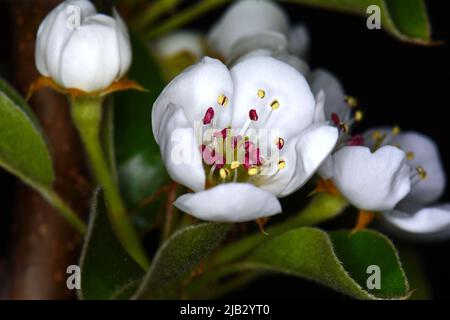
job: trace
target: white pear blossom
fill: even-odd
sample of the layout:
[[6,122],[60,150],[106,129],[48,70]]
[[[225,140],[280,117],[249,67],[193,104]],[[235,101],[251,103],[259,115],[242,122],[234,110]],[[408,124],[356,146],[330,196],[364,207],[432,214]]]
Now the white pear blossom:
[[[67,89],[78,89],[89,93],[103,90],[108,87],[115,81],[124,76],[131,64],[131,48],[127,28],[118,13],[114,9],[114,17],[97,13],[95,8],[91,2],[86,0],[69,0],[60,4],[48,14],[39,27],[37,34],[35,57],[37,69],[44,77],[51,77],[54,82]],[[79,25],[71,24],[71,20],[76,22],[79,17]]]
[[235,64],[245,59],[256,56],[270,56],[290,64],[303,74],[309,73],[309,66],[301,59],[306,56],[310,41],[308,33],[303,25],[291,27],[289,20],[286,14],[280,6],[274,2],[262,0],[243,0],[235,2],[212,28],[208,35],[208,43],[211,48],[219,53],[230,65]]
[[446,176],[443,167],[441,163],[438,149],[436,145],[429,137],[414,131],[396,134],[392,135],[392,130],[383,128],[371,130],[365,136],[372,135],[384,140],[383,143],[388,143],[397,146],[406,152],[409,166],[411,171],[415,173],[411,186],[411,190],[408,194],[393,210],[383,212],[383,226],[387,228],[390,232],[402,238],[416,240],[438,240],[450,237],[450,203],[442,204],[436,203],[441,196],[445,188],[446,182]]
[[336,128],[315,120],[316,102],[304,77],[290,65],[269,57],[257,57],[246,59],[229,69],[218,60],[205,57],[201,62],[187,69],[175,78],[163,91],[154,104],[152,112],[153,134],[160,147],[167,170],[172,179],[194,191],[180,196],[173,205],[202,220],[240,222],[269,216],[282,212],[281,206],[277,198],[291,194],[302,186],[313,174],[335,145],[338,135]]
[[151,43],[151,48],[158,57],[165,58],[169,58],[174,57],[182,53],[187,53],[191,55],[197,62],[203,57],[205,52],[204,47],[204,40],[202,34],[198,32],[187,30],[180,30],[164,36],[156,41]]

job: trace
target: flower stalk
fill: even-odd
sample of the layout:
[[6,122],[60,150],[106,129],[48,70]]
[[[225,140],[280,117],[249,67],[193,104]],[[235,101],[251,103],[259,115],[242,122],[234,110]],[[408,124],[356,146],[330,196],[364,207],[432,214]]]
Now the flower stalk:
[[126,212],[126,209],[121,198],[117,184],[111,173],[100,142],[100,130],[102,118],[102,106],[103,98],[99,97],[81,97],[72,100],[72,118],[79,132],[84,146],[90,161],[95,178],[103,187],[110,220],[113,227],[119,239],[124,247],[135,260],[145,269],[150,265],[147,257],[131,222]]

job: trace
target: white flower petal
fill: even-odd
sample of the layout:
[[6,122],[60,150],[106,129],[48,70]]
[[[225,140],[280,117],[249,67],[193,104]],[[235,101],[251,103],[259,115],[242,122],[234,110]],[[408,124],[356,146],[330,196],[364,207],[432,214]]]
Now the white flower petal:
[[410,190],[410,171],[406,163],[405,153],[397,148],[390,146],[385,146],[372,153],[369,148],[358,146],[347,146],[336,152],[333,156],[333,180],[340,192],[357,208],[372,211],[379,211],[392,210],[399,201],[405,197]]
[[192,31],[182,30],[167,35],[159,39],[156,43],[152,42],[151,46],[157,56],[165,58],[171,57],[182,52],[188,52],[198,59],[201,59],[204,55],[203,37],[200,33]]
[[320,177],[325,180],[331,179],[333,176],[333,156],[331,155],[329,155],[324,161],[318,169],[318,171],[317,172]]
[[201,192],[184,194],[175,201],[174,205],[181,210],[201,220],[217,222],[241,222],[253,220],[258,218],[271,216],[281,212],[282,208],[277,198],[270,193],[248,183],[226,183]]
[[247,0],[235,2],[226,12],[219,22],[213,27],[208,35],[208,42],[211,47],[224,57],[229,57],[232,48],[236,41],[244,37],[248,37],[266,31],[274,31],[287,34],[288,28],[288,19],[283,10],[276,4],[269,1]]
[[308,54],[309,49],[311,40],[310,39],[309,33],[305,25],[300,24],[295,26],[291,27],[288,38],[289,38],[289,51],[294,54],[300,57],[305,58]]
[[113,16],[116,22],[117,35],[118,41],[118,47],[120,59],[120,69],[118,74],[117,79],[122,78],[131,66],[132,56],[130,39],[127,28],[125,23],[115,8],[113,11]]
[[411,191],[402,202],[412,202],[424,205],[429,204],[437,200],[442,194],[445,188],[446,180],[444,169],[443,169],[437,145],[428,137],[422,134],[415,132],[404,132],[393,138],[392,143],[400,145],[400,148],[406,152],[413,152],[413,159],[406,162],[413,168],[422,166],[427,173],[427,178],[412,186]]
[[417,240],[440,240],[450,237],[450,204],[449,204],[432,207],[424,208],[412,214],[399,211],[387,212],[383,214],[383,221],[386,226],[387,224],[388,231],[402,238]]
[[[201,121],[203,118],[207,109],[216,106],[215,111],[215,119],[218,120],[217,125],[223,128],[227,126],[230,121],[233,87],[230,73],[226,66],[218,60],[206,57],[202,61],[185,70],[171,81],[166,87],[155,102],[152,111],[152,124],[154,136],[157,140],[158,134],[158,124],[161,118],[169,104],[181,105],[192,126],[195,121]],[[226,95],[229,99],[227,106],[218,106],[217,100],[220,95]]]
[[[255,108],[259,119],[252,124],[256,128],[268,128],[278,130],[282,138],[286,140],[299,134],[313,122],[315,103],[314,98],[305,79],[299,72],[289,65],[278,60],[268,57],[255,57],[243,61],[233,67],[231,71],[235,89],[233,103],[232,128],[242,128],[249,119],[249,111]],[[275,99],[279,104],[279,109],[273,110],[270,105]],[[266,93],[264,99],[260,99],[256,93],[261,89]]]
[[190,122],[186,117],[182,108],[178,106],[171,104],[167,108],[159,124],[165,130],[159,130],[160,134],[158,138],[162,157],[170,177],[175,181],[195,191],[203,190],[205,185],[205,175],[200,152],[199,147],[195,140],[194,130]]
[[72,0],[63,2],[50,12],[43,21],[40,26],[37,33],[35,57],[37,67],[40,73],[45,76],[51,76],[57,83],[61,84],[60,77],[60,66],[61,52],[74,30],[68,26],[70,16],[76,13],[67,11],[70,5],[80,9],[80,16],[81,24],[88,17],[95,14],[96,10],[92,3],[86,0]]
[[104,89],[114,82],[120,70],[120,59],[118,47],[118,40],[116,32],[116,23],[114,19],[106,15],[99,14],[86,18],[83,24],[74,31],[64,48],[61,59],[61,81],[64,87],[69,88],[74,88],[89,92],[98,91]]
[[311,89],[314,94],[316,94],[321,90],[323,90],[325,94],[325,107],[324,105],[326,119],[330,121],[332,113],[336,113],[340,118],[344,122],[348,122],[351,113],[348,107],[345,102],[345,94],[342,86],[339,81],[334,75],[327,71],[322,69],[315,70],[309,75],[308,80],[311,86]]
[[286,196],[294,192],[306,183],[331,152],[334,148],[338,138],[338,132],[336,128],[323,124],[317,123],[306,130],[299,138],[295,148],[297,153],[297,158],[295,172],[292,179],[285,188],[278,196]]

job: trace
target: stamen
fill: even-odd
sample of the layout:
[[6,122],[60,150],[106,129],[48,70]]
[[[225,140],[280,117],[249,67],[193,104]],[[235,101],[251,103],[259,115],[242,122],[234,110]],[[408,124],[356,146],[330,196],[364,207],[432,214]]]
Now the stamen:
[[270,107],[274,110],[277,110],[280,106],[280,104],[276,98],[275,100],[274,100],[270,103]]
[[416,170],[420,178],[420,179],[425,180],[427,177],[427,173],[424,169],[423,167],[419,166],[415,168],[417,169]]
[[350,96],[346,96],[345,99],[345,101],[348,106],[348,107],[353,108],[357,107],[358,105],[358,100],[354,97]]
[[229,178],[230,176],[230,172],[229,170],[225,168],[221,168],[219,171],[219,174],[222,180],[225,180]]
[[203,119],[203,124],[205,125],[210,124],[212,120],[214,117],[214,109],[211,107],[210,106],[207,110]]
[[234,161],[230,164],[230,168],[234,170],[235,169],[237,169],[240,165],[238,161]]
[[259,89],[257,92],[257,96],[261,99],[262,99],[264,98],[266,93],[265,92],[263,89]]
[[407,160],[411,161],[412,160],[414,159],[415,155],[413,152],[410,151],[406,153],[406,156]]
[[332,113],[331,115],[331,119],[333,123],[335,126],[339,126],[341,122],[340,119],[339,115],[335,113]]
[[217,103],[222,106],[226,106],[228,102],[228,97],[222,94],[218,97]]
[[283,138],[279,137],[277,139],[276,137],[275,143],[279,150],[281,150],[283,148],[284,144],[285,143]]
[[249,167],[248,174],[249,176],[253,176],[259,173],[259,171],[258,167],[254,166],[250,168]]
[[364,144],[364,137],[362,135],[358,134],[356,135],[355,135],[348,141],[347,145],[352,146],[363,146]]
[[342,123],[339,125],[343,132],[345,133],[349,132],[350,128],[349,130],[349,127],[347,123]]
[[281,170],[285,168],[286,166],[286,162],[284,160],[280,160],[278,163],[278,170]]
[[354,121],[360,122],[363,118],[363,112],[359,110],[358,109],[355,113],[354,119],[356,120]]
[[255,109],[251,109],[249,112],[249,116],[252,121],[256,121],[258,120],[258,116],[256,111]]
[[392,128],[392,132],[391,132],[393,136],[395,136],[399,134],[401,130],[399,126],[395,126]]

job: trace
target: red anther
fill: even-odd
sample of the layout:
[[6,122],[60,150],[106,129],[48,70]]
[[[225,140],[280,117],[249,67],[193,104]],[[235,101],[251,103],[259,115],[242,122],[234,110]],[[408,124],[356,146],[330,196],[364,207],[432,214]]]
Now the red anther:
[[210,106],[207,110],[203,119],[203,124],[205,125],[210,123],[214,117],[214,109],[211,107]]
[[251,109],[249,112],[249,116],[252,121],[256,121],[258,120],[258,116],[256,111],[255,109]]
[[341,122],[340,119],[341,118],[337,115],[339,114],[333,113],[331,115],[331,119],[334,125],[339,126]]
[[231,145],[234,150],[238,145],[241,140],[242,140],[242,136],[240,135],[236,136],[235,135],[232,139],[232,141]]
[[221,137],[221,138],[225,139],[227,135],[227,132],[228,128],[224,128],[223,130],[214,132],[213,136],[217,138]]
[[216,167],[216,169],[220,169],[225,166],[226,160],[225,156],[221,156],[223,157],[218,157],[218,158],[215,163]]
[[284,144],[284,139],[280,137],[280,139],[279,137],[276,144],[279,150],[281,150],[283,148]]
[[360,146],[364,145],[364,137],[362,135],[358,134],[356,135],[355,135],[348,141],[347,145],[352,146]]
[[199,147],[201,153],[203,153],[206,148],[206,145],[205,144],[201,144]]

